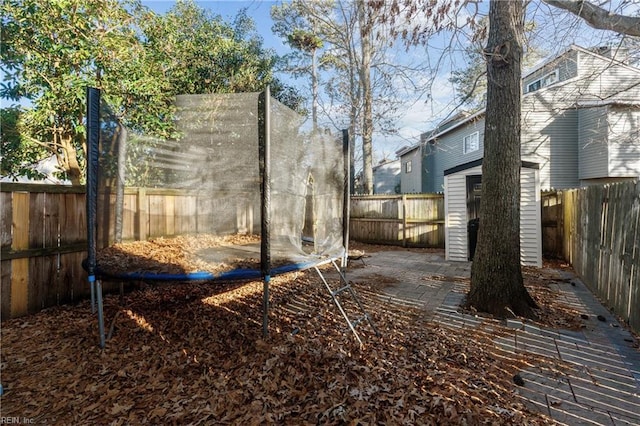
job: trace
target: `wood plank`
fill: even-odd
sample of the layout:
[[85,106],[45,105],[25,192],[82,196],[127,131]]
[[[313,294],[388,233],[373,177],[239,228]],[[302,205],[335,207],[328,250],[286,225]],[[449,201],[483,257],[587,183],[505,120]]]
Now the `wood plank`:
[[12,318],[18,317],[27,314],[28,310],[28,290],[29,268],[29,258],[19,259],[11,261],[11,293],[10,291],[11,305],[10,312]]
[[48,256],[81,251],[85,251],[87,248],[87,242],[82,242],[80,243],[61,245],[57,247],[41,248],[33,248],[22,250],[14,250],[10,249],[1,251],[0,256],[4,260],[8,260],[44,256]]
[[49,258],[38,257],[28,258],[29,264],[28,297],[28,313],[35,313],[46,307],[44,303],[46,298],[45,294],[48,282],[48,278],[46,274],[47,265],[46,264],[49,260]]
[[[28,304],[29,259],[17,259],[12,261],[11,268],[11,318],[27,314]],[[13,194],[12,222],[13,234],[12,249],[17,250],[28,249],[29,245],[30,193],[17,192]]]
[[405,222],[409,224],[413,224],[420,225],[418,224],[435,225],[444,225],[445,221],[441,219],[440,220],[418,219],[414,219],[410,218],[405,220],[401,219],[383,218],[373,218],[355,217],[351,217],[349,221],[358,222],[372,222],[391,223],[400,224]]
[[165,227],[165,235],[172,236],[176,234],[175,223],[175,215],[176,217],[175,208],[175,195],[164,195],[164,205]]
[[45,210],[46,194],[41,192],[29,194],[30,204],[28,220],[29,228],[29,239],[28,248],[44,248],[44,224]]
[[180,234],[192,234],[196,232],[197,228],[197,198],[194,196],[184,196],[180,202],[176,203],[176,216],[177,220],[176,227],[176,231]]
[[406,247],[407,243],[407,200],[406,195],[403,195],[401,201],[402,205],[400,211],[402,223],[402,243],[403,247]]
[[7,260],[2,260],[0,263],[0,306],[1,320],[3,321],[11,318],[11,288],[12,262]]
[[47,193],[46,196],[44,205],[43,236],[44,248],[57,248],[60,244],[61,223],[60,216],[60,212],[64,207],[64,194]]
[[90,293],[90,288],[87,279],[87,275],[82,266],[82,262],[87,256],[87,251],[71,253],[64,254],[60,256],[59,280],[59,291],[58,291],[60,303],[65,303],[80,300],[89,297]]
[[73,185],[63,185],[41,184],[22,183],[12,182],[9,182],[0,184],[0,191],[11,193],[17,192],[40,193],[69,193],[82,194],[86,193],[86,187],[83,185],[71,186]]
[[164,204],[165,196],[159,195],[147,195],[148,203],[148,221],[149,225],[148,238],[158,237],[166,235],[166,220]]
[[136,194],[125,194],[123,202],[123,220],[122,237],[123,241],[135,239],[136,220],[137,204],[137,198]]
[[2,249],[10,248],[12,243],[12,193],[2,192],[0,195],[0,245]]
[[139,240],[147,240],[149,233],[148,208],[148,201],[145,188],[138,188],[137,197],[137,224],[136,229],[137,233],[136,238]]

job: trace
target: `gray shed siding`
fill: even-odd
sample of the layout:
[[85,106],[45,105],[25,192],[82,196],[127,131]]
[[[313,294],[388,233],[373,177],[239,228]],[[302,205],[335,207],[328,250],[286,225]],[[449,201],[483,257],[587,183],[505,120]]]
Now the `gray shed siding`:
[[578,113],[578,141],[579,163],[579,179],[594,179],[606,177],[609,171],[608,162],[609,162],[608,145],[607,107],[601,106],[602,107],[581,108]]

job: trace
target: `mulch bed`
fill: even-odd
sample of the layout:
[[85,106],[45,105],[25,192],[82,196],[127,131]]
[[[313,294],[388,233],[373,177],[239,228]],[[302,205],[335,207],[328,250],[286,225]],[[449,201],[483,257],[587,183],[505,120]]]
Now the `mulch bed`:
[[114,332],[104,351],[98,347],[97,323],[87,300],[76,306],[56,307],[28,317],[5,321],[2,325],[1,373],[5,393],[1,399],[2,416],[17,416],[32,419],[36,423],[61,424],[293,424],[554,424],[550,418],[528,409],[519,398],[513,378],[520,370],[546,360],[505,353],[493,343],[494,336],[478,330],[457,330],[426,321],[424,312],[380,301],[380,284],[363,282],[354,284],[382,337],[377,337],[364,322],[357,328],[366,346],[360,348],[316,275],[304,272],[275,277],[271,283],[270,337],[262,337],[262,282],[234,283],[175,283],[147,286],[125,295],[122,305],[116,295],[105,296],[106,327]]

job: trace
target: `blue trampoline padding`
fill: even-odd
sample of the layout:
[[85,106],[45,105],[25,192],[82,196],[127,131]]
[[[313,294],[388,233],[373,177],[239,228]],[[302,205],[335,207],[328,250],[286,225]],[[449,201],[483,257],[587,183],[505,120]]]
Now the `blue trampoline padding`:
[[[98,267],[97,269],[98,275],[125,280],[175,281],[217,280],[234,280],[255,279],[261,277],[261,271],[247,268],[227,271],[216,275],[210,272],[200,271],[179,274],[161,273],[142,272],[122,273],[111,273],[103,271]],[[296,263],[279,266],[271,269],[271,275],[276,275],[311,268],[320,262],[303,262],[301,263]]]
[[212,273],[201,271],[181,274],[159,273],[138,272],[128,273],[111,273],[103,271],[99,268],[97,270],[99,275],[126,280],[144,280],[167,281],[177,281],[208,280],[212,280],[216,278]]

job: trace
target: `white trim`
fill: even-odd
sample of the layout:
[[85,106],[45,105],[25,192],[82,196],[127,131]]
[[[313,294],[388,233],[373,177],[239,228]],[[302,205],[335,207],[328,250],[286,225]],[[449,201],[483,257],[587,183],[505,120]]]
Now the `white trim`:
[[470,122],[476,118],[484,114],[486,109],[483,109],[450,127],[440,132],[425,140],[426,143],[433,140],[456,129],[461,126]]
[[[535,65],[531,68],[524,71],[522,76],[523,80],[529,77],[533,74],[551,63],[555,60],[565,55],[571,51],[574,50],[580,53],[585,53],[607,61],[614,62],[618,65],[634,71],[636,72],[640,72],[640,68],[639,68],[626,64],[620,60],[609,58],[605,56],[598,54],[580,46],[572,44],[557,55],[551,56]],[[580,61],[578,58],[578,62]]]
[[[467,154],[478,151],[480,148],[480,144],[479,131],[476,131],[463,137],[463,154]],[[471,149],[472,148],[467,148],[467,143],[469,140],[469,144],[471,147],[472,140],[471,140],[475,135],[475,148]]]
[[397,157],[401,157],[418,148],[422,145],[420,143],[412,146],[409,146],[402,148],[395,152],[395,153]]
[[[526,93],[530,93],[535,92],[559,82],[559,69],[557,68],[550,72],[531,82],[527,84],[526,89]],[[539,88],[533,89],[530,87],[533,86],[537,83],[539,83]],[[554,77],[551,82],[547,82],[547,79],[552,76]]]
[[609,99],[607,100],[587,100],[576,103],[576,107],[580,108],[583,107],[587,108],[590,107],[595,107],[612,105],[631,106],[640,107],[640,101],[617,100],[613,99]]

